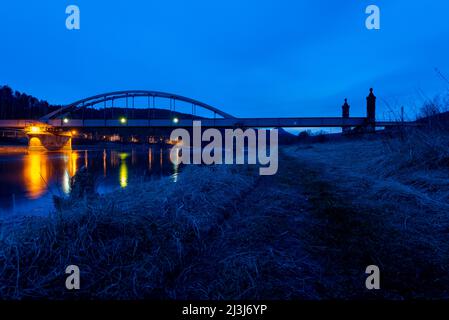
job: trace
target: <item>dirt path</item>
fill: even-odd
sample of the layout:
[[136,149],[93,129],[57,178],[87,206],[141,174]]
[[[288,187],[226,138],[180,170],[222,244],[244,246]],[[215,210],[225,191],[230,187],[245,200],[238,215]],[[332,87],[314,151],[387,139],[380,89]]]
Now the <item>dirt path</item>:
[[304,240],[309,234],[310,222],[307,217],[310,205],[304,196],[302,187],[295,173],[296,163],[283,160],[278,175],[259,177],[256,183],[232,209],[228,209],[227,218],[210,238],[204,252],[189,269],[184,278],[180,278],[176,291],[180,292],[181,287],[188,289],[179,296],[183,298],[212,299],[318,299],[323,295],[318,292],[317,280],[321,278],[322,268],[311,257],[309,250],[304,245]]

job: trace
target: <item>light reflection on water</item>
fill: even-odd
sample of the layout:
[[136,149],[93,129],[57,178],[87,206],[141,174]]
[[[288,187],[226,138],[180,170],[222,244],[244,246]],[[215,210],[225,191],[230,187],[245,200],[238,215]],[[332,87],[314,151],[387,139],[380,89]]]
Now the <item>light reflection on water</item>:
[[128,154],[124,153],[120,153],[120,175],[119,173],[120,181],[120,185],[122,188],[126,188],[128,185],[128,169],[127,160]]
[[30,199],[36,199],[40,197],[43,193],[46,186],[46,182],[48,179],[48,159],[47,155],[36,153],[31,153],[26,157],[24,158],[23,177],[25,189],[27,190],[27,194]]
[[[37,215],[46,214],[52,210],[52,195],[68,195],[70,191],[70,180],[80,168],[85,167],[96,176],[98,183],[98,192],[104,193],[123,188],[144,180],[173,174],[173,181],[176,182],[179,169],[177,165],[171,163],[169,156],[169,149],[157,147],[151,148],[140,146],[133,149],[114,150],[110,149],[92,150],[76,150],[69,152],[46,153],[28,152],[25,149],[23,153],[0,153],[0,217],[6,214],[26,214]],[[154,163],[155,155],[159,161]]]

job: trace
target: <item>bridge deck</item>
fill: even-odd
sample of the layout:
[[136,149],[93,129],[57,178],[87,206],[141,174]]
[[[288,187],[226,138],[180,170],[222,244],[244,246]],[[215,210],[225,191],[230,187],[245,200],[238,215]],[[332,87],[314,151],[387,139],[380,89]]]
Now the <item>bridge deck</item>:
[[[224,119],[220,118],[216,119],[202,119],[201,122],[202,127],[225,128],[231,128],[235,127],[246,128],[260,128],[283,127],[287,128],[314,127],[342,127],[346,126],[351,127],[362,126],[366,124],[366,118],[354,118],[322,117],[320,118],[242,118]],[[47,124],[34,120],[0,120],[0,128],[18,128],[20,129],[35,125],[38,126],[50,126],[58,128],[100,128],[109,127],[113,128],[128,127],[140,128],[143,127],[168,128],[183,127],[190,127],[194,124],[192,119],[181,119],[175,124],[172,120],[152,119],[141,120],[135,119],[128,119],[125,125],[118,120],[91,120],[71,119],[68,123],[64,123],[61,119],[48,120]],[[397,126],[402,124],[398,122],[380,121],[375,124],[379,127]],[[404,125],[417,125],[413,122],[405,122]]]
[[[301,127],[338,127],[349,126],[354,127],[366,124],[365,118],[351,118],[347,119],[339,118],[246,118],[220,119],[201,119],[201,127],[222,128],[230,128],[234,127],[247,128],[259,128],[282,127],[288,128]],[[129,119],[126,124],[122,124],[119,120],[78,120],[72,119],[69,123],[65,124],[60,120],[50,120],[49,124],[55,127],[79,128],[86,127],[151,127],[161,128],[182,127],[191,127],[194,121],[190,119],[181,119],[176,124],[171,120],[162,120],[158,119],[146,120],[139,120]],[[380,126],[390,126],[397,125],[397,122],[382,122]]]
[[41,122],[37,120],[0,120],[0,128],[19,129],[21,129],[32,126],[46,126],[46,124]]

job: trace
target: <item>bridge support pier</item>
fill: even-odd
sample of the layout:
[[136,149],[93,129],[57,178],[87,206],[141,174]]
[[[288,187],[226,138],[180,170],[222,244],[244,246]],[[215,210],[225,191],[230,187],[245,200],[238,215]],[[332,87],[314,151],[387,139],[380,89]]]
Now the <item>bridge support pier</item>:
[[70,133],[68,134],[64,133],[56,134],[45,132],[41,133],[27,133],[28,141],[28,151],[37,151],[41,152],[50,151],[68,151],[72,150],[72,137]]

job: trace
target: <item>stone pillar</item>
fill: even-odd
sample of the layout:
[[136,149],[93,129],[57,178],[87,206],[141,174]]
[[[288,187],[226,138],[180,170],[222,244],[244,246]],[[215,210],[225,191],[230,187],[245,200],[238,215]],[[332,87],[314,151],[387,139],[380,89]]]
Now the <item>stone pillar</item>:
[[38,134],[28,133],[27,135],[29,140],[28,147],[28,151],[70,151],[72,148],[72,138],[70,134],[63,134],[57,135],[49,133],[44,133]]
[[376,97],[373,93],[373,89],[371,87],[370,92],[370,93],[366,99],[367,99],[367,130],[371,132],[371,131],[375,131],[376,111]]
[[[345,102],[343,106],[342,107],[342,118],[344,119],[348,119],[350,114],[350,107],[347,101],[347,99],[345,99]],[[351,128],[346,126],[343,126],[342,128],[342,132],[345,133],[347,133],[351,131]]]

